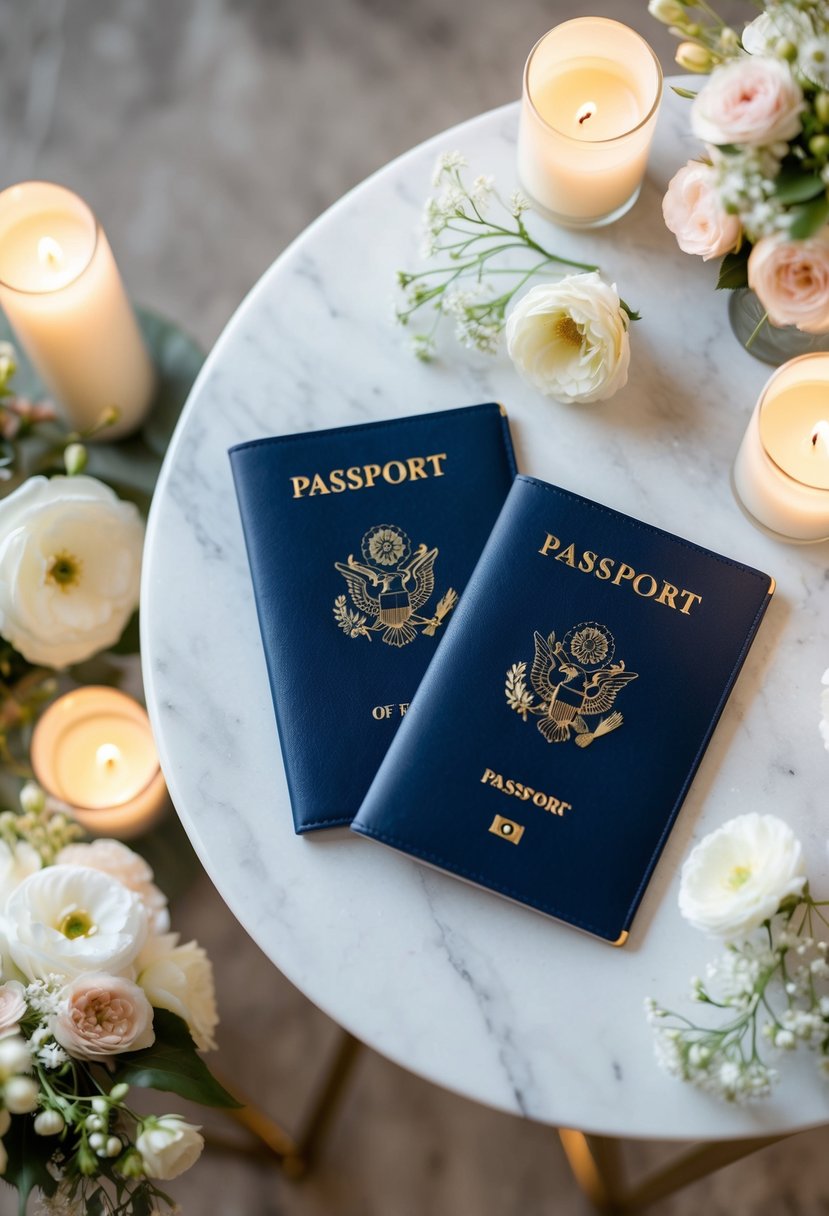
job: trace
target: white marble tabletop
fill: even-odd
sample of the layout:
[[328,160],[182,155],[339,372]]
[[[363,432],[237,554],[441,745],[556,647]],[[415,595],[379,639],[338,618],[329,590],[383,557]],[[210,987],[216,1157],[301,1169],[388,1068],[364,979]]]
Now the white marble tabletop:
[[[493,173],[506,194],[513,188],[517,106],[507,106],[451,130],[395,161],[341,200],[278,258],[233,317],[199,377],[164,464],[148,531],[142,604],[143,660],[149,707],[174,803],[207,869],[231,909],[273,962],[313,1001],[365,1042],[405,1067],[474,1099],[546,1122],[619,1135],[726,1138],[788,1130],[829,1121],[829,1086],[817,1077],[812,1058],[788,1059],[783,1081],[768,1104],[735,1110],[660,1074],[641,1007],[648,993],[681,1008],[690,974],[702,971],[715,946],[685,925],[676,909],[678,868],[693,842],[729,817],[750,810],[773,811],[793,823],[804,843],[813,884],[828,890],[829,760],[817,732],[819,677],[829,663],[829,549],[776,543],[751,526],[734,502],[728,472],[767,369],[742,351],[728,328],[725,296],[714,294],[715,268],[680,253],[660,217],[664,181],[690,153],[686,104],[667,92],[648,180],[636,208],[616,226],[576,235],[537,222],[553,247],[600,264],[644,318],[633,327],[630,383],[610,403],[570,408],[542,398],[519,381],[504,353],[492,359],[446,343],[444,361],[422,366],[391,319],[394,274],[419,256],[416,229],[437,153],[457,147],[467,153],[473,173]],[[494,400],[508,405],[520,468],[763,568],[777,579],[779,589],[638,913],[629,944],[620,951],[343,832],[299,838],[294,833],[226,450],[241,440]]]

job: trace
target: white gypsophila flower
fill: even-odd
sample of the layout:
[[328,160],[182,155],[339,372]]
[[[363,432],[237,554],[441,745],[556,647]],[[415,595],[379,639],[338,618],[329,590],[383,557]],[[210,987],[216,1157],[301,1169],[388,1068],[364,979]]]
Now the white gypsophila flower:
[[144,1170],[149,1177],[166,1181],[178,1177],[193,1165],[200,1157],[204,1144],[199,1127],[189,1124],[179,1115],[167,1115],[144,1120],[135,1144],[143,1160]]
[[814,36],[814,29],[807,13],[789,6],[778,5],[767,10],[745,26],[741,38],[744,49],[752,55],[774,55],[781,43],[789,43],[797,47]]
[[81,661],[117,642],[138,601],[144,525],[134,504],[121,501],[110,488],[92,477],[34,476],[0,502],[0,632],[29,662],[60,668]]
[[137,981],[154,1007],[165,1009],[179,1016],[187,1023],[197,1047],[202,1051],[216,1048],[215,1031],[218,1021],[212,965],[204,949],[193,941],[180,946],[178,934],[172,933],[149,938],[136,963]]
[[744,940],[751,932],[773,916],[786,898],[801,895],[806,879],[801,845],[789,827],[775,816],[751,813],[737,817],[707,836],[693,850],[683,865],[678,902],[680,913],[696,928],[722,938]]
[[470,192],[470,198],[479,211],[483,211],[486,207],[489,200],[494,190],[494,177],[491,175],[479,175],[474,180]]
[[12,845],[0,839],[0,911],[5,904],[7,899],[26,877],[42,869],[42,858],[36,849],[26,841],[17,841]]
[[789,221],[785,209],[776,196],[776,180],[782,160],[787,151],[786,143],[776,143],[764,148],[743,148],[725,155],[715,148],[710,149],[717,190],[723,208],[738,215],[750,241],[756,241],[761,237],[777,233]]
[[764,146],[794,138],[801,130],[801,114],[805,105],[802,92],[786,61],[759,56],[742,58],[717,67],[691,106],[691,123],[695,136],[710,145]]
[[740,1009],[747,1009],[753,1001],[758,980],[763,973],[768,971],[775,965],[776,957],[768,948],[750,943],[745,943],[739,947],[731,947],[709,964],[706,969],[707,978],[717,984],[722,1003]]
[[528,198],[519,189],[510,195],[508,206],[511,215],[515,218],[519,218],[521,214],[531,209],[531,204]]
[[559,282],[537,285],[519,299],[506,322],[506,336],[509,355],[524,378],[545,395],[573,403],[591,403],[609,398],[627,382],[630,354],[628,322],[615,287],[605,283],[596,272],[564,276]]
[[829,38],[825,37],[812,38],[801,47],[797,62],[798,70],[809,82],[821,88],[829,88]]
[[69,1057],[67,1053],[56,1041],[52,1041],[39,1048],[36,1053],[36,1057],[41,1066],[48,1070],[53,1070],[60,1067],[68,1061]]
[[[33,1011],[47,1017],[56,1012],[60,999],[60,993],[66,978],[53,972],[43,978],[34,980],[26,986],[25,993],[27,1003]],[[40,1027],[31,1035],[30,1040],[33,1047],[38,1046],[50,1037],[50,1031],[45,1027]]]
[[824,673],[821,680],[822,687],[821,698],[821,719],[819,725],[820,733],[827,751],[829,751],[829,668]]
[[29,876],[12,894],[6,903],[3,925],[7,951],[18,968],[29,981],[56,974],[69,979],[87,972],[104,971],[116,974],[129,967],[141,949],[147,936],[147,915],[139,896],[109,875],[86,867],[66,865],[39,871]]
[[468,163],[464,155],[459,151],[445,151],[438,157],[433,171],[432,184],[435,186],[439,185],[444,174],[466,167]]
[[119,841],[106,838],[100,838],[87,843],[70,844],[59,851],[54,862],[55,866],[68,865],[86,866],[110,875],[139,896],[147,913],[150,931],[154,933],[164,933],[168,931],[170,922],[166,896],[155,884],[153,870],[144,858]]

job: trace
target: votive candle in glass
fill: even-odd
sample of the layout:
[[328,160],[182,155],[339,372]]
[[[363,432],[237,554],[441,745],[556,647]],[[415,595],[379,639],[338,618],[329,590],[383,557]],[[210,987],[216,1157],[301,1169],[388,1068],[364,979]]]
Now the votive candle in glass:
[[763,527],[785,539],[800,542],[816,542],[829,539],[829,353],[810,353],[791,360],[773,374],[761,393],[736,458],[733,473],[735,493],[749,515]]
[[65,187],[53,183],[34,181],[13,185],[0,193],[0,303],[22,348],[72,428],[82,432],[97,425],[106,410],[115,407],[118,419],[99,434],[101,439],[116,439],[136,430],[148,412],[155,388],[155,374],[104,231],[85,202]]
[[570,227],[597,227],[611,222],[623,215],[637,199],[645,171],[662,92],[662,71],[654,51],[637,32],[612,19],[586,17],[569,20],[545,34],[531,51],[525,67],[518,147],[518,173],[521,185],[535,206],[555,221]]

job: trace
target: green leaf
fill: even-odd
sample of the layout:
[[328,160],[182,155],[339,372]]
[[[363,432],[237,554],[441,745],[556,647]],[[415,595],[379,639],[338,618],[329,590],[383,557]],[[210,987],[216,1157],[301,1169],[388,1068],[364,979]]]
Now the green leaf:
[[18,1190],[18,1216],[26,1216],[27,1201],[33,1189],[38,1189],[48,1197],[55,1194],[58,1184],[46,1167],[56,1148],[56,1143],[52,1138],[36,1136],[33,1129],[33,1120],[27,1115],[12,1117],[9,1129],[2,1139],[8,1155],[8,1162],[2,1179]]
[[109,653],[121,655],[138,654],[140,649],[140,638],[139,615],[137,610],[129,620],[118,642],[109,648]]
[[673,92],[680,97],[691,100],[693,100],[697,97],[697,93],[678,86],[672,85],[671,87]]
[[641,314],[639,311],[632,309],[630,305],[625,300],[620,298],[620,307],[627,315],[630,321],[634,321],[641,320]]
[[813,199],[825,192],[825,186],[821,178],[815,175],[805,175],[795,169],[783,169],[776,179],[774,193],[778,200],[785,205],[803,203]]
[[807,239],[820,229],[829,219],[829,198],[825,195],[792,209],[789,233],[793,240],[803,240]]
[[747,268],[751,245],[745,242],[739,251],[726,254],[722,261],[716,286],[718,290],[734,290],[748,287]]
[[215,1079],[198,1053],[186,1023],[182,1019],[166,1010],[155,1008],[154,1015],[155,1044],[144,1050],[119,1056],[113,1081],[175,1093],[184,1098],[209,1106],[239,1109],[241,1105]]

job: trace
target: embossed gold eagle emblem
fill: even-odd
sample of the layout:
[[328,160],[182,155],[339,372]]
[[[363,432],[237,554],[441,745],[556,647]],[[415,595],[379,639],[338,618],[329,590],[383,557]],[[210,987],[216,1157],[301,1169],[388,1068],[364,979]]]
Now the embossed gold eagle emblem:
[[434,593],[434,566],[439,550],[420,543],[413,555],[411,542],[406,533],[396,525],[380,524],[367,531],[361,541],[362,564],[351,554],[346,563],[337,562],[334,567],[345,579],[353,608],[349,607],[344,593],[335,599],[333,610],[336,623],[350,638],[365,637],[370,641],[373,633],[379,632],[383,641],[395,647],[407,645],[417,637],[417,627],[422,627],[422,634],[433,636],[445,617],[457,603],[457,593],[450,587],[437,604],[433,615],[429,617],[418,614]]
[[[639,674],[626,670],[624,661],[615,661],[615,641],[609,629],[597,622],[590,621],[577,624],[559,641],[553,632],[545,639],[537,630],[534,634],[535,652],[530,672],[530,682],[535,695],[526,686],[527,661],[513,664],[506,673],[505,695],[508,705],[526,721],[529,715],[536,716],[538,729],[549,743],[566,742],[574,733],[576,745],[583,748],[622,725],[624,716],[617,710],[611,712],[617,696],[626,685],[637,678]],[[588,719],[600,717],[594,725]]]

